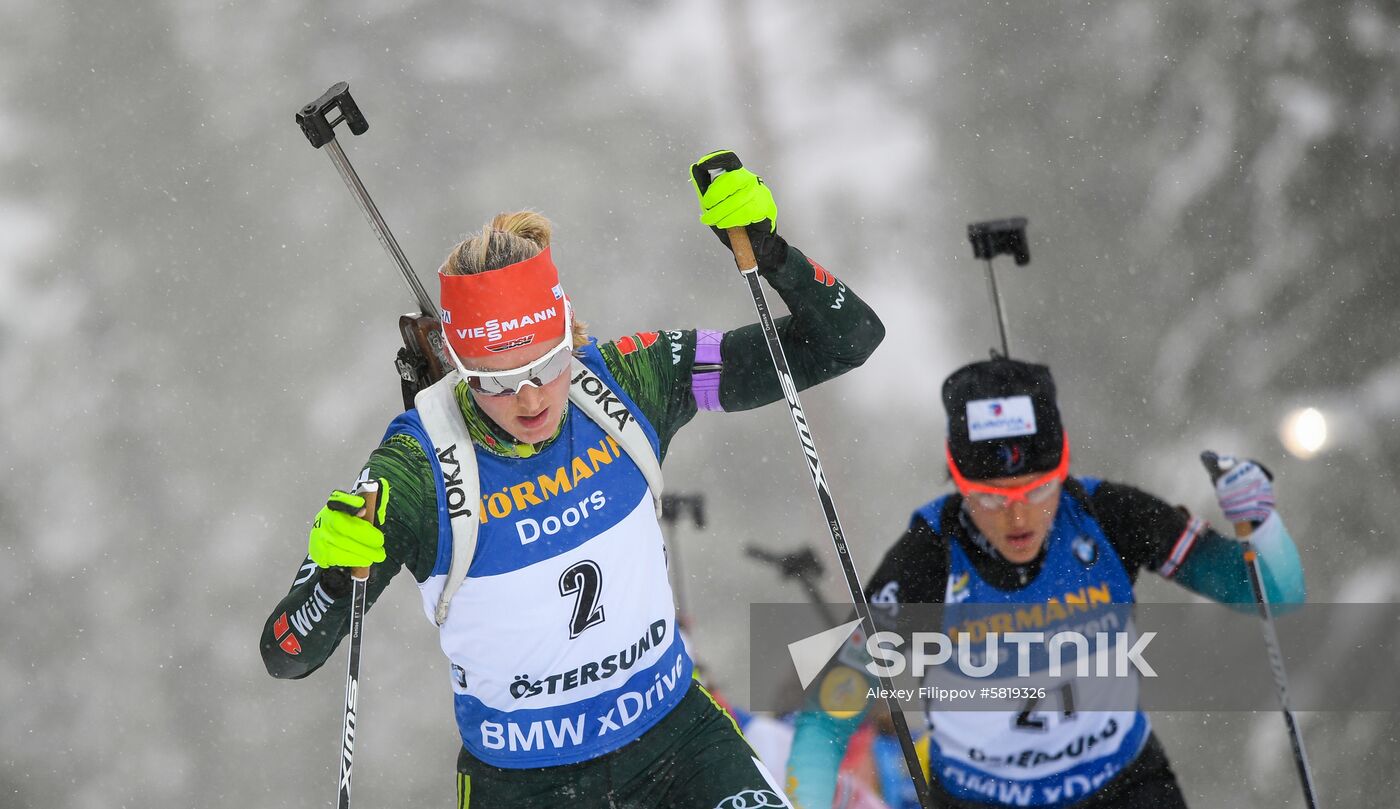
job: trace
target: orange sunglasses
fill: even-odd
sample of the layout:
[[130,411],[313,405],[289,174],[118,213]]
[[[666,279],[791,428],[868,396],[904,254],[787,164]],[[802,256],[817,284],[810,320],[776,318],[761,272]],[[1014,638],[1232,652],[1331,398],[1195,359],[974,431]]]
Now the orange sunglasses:
[[1067,479],[1070,460],[1070,449],[1067,434],[1064,438],[1061,461],[1055,469],[1022,485],[1014,487],[998,487],[971,481],[962,475],[952,457],[950,445],[945,442],[945,456],[956,487],[966,497],[975,501],[978,506],[985,510],[993,511],[1007,508],[1012,503],[1017,501],[1029,504],[1039,504],[1048,501],[1058,490],[1058,485]]

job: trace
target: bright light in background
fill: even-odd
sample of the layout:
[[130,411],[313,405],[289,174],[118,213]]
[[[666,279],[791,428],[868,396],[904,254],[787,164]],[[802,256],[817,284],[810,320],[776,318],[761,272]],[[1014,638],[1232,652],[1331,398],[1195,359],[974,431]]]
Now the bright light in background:
[[1292,411],[1285,417],[1280,426],[1280,438],[1287,451],[1298,458],[1307,459],[1312,457],[1325,446],[1328,436],[1326,419],[1317,408],[1308,407]]

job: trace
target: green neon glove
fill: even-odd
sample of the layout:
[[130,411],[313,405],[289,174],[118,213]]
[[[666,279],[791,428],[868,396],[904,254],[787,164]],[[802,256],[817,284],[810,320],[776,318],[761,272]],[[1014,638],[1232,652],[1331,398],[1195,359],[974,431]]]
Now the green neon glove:
[[332,492],[325,507],[317,514],[309,536],[309,556],[319,567],[366,567],[385,560],[384,536],[381,527],[386,515],[390,492],[388,482],[380,478],[379,496],[373,521],[356,515],[365,508],[365,497],[338,490]]
[[772,193],[757,175],[745,168],[729,169],[713,179],[703,193],[695,179],[696,168],[708,162],[723,162],[725,156],[737,163],[737,159],[730,150],[718,150],[702,157],[691,166],[691,183],[698,195],[702,209],[701,223],[720,230],[750,225],[767,220],[769,233],[776,231],[777,208]]
[[[690,166],[690,181],[698,196],[702,209],[701,221],[712,229],[727,249],[732,249],[726,230],[733,227],[745,227],[760,271],[765,274],[781,267],[786,261],[788,249],[786,241],[776,233],[777,208],[771,192],[758,176],[742,166],[737,156],[730,150],[718,150],[702,157]],[[710,168],[726,170],[712,179],[702,193],[703,180],[697,182],[697,174],[708,179]]]

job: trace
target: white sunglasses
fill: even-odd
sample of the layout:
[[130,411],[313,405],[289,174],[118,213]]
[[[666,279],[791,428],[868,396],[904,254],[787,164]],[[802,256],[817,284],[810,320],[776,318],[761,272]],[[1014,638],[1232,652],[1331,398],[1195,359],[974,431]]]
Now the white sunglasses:
[[554,381],[571,367],[573,357],[572,308],[565,304],[565,332],[561,342],[540,358],[518,368],[494,371],[467,368],[456,354],[449,342],[444,339],[448,352],[462,377],[472,390],[482,395],[493,397],[517,395],[522,388],[528,386],[540,387]]

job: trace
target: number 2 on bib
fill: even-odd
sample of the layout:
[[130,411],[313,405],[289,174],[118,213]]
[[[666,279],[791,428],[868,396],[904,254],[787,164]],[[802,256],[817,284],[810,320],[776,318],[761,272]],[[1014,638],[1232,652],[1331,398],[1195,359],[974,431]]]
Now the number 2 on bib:
[[[1024,730],[1041,731],[1045,730],[1048,724],[1046,719],[1040,713],[1035,710],[1040,700],[1032,696],[1025,705],[1025,709],[1018,714],[1014,724],[1016,728]],[[1062,715],[1066,719],[1073,719],[1075,714],[1073,687],[1071,683],[1065,682],[1059,689]]]
[[590,627],[605,621],[603,605],[599,604],[602,574],[599,566],[591,560],[582,560],[570,566],[564,571],[559,580],[559,592],[561,596],[575,595],[575,604],[569,627],[571,641]]

